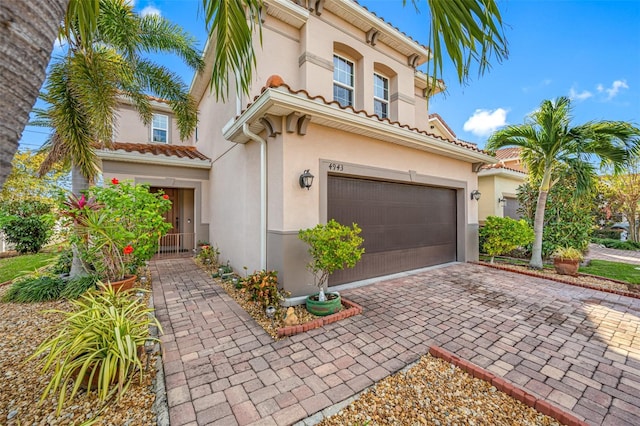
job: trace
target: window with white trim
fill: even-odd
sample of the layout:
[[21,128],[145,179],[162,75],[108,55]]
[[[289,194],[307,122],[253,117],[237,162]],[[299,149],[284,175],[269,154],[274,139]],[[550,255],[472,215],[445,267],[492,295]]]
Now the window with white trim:
[[389,115],[389,79],[379,74],[374,73],[374,113],[378,115],[381,118],[387,118]]
[[334,54],[333,59],[334,64],[333,87],[333,99],[339,102],[341,106],[353,106],[354,102],[354,63],[344,58]]
[[151,138],[152,142],[168,143],[168,130],[169,118],[167,115],[157,114],[153,114],[152,120],[151,133]]

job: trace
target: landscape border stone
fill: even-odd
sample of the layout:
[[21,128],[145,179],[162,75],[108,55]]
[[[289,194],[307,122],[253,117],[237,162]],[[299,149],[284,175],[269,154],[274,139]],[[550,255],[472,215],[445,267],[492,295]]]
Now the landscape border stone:
[[587,423],[578,419],[578,418],[562,409],[542,399],[537,398],[524,390],[480,367],[466,360],[462,359],[450,352],[436,345],[429,347],[429,354],[433,356],[444,360],[456,366],[474,377],[491,383],[497,390],[502,392],[545,415],[550,416],[562,424],[569,426],[587,426]]
[[319,318],[301,325],[297,325],[281,327],[277,331],[278,337],[292,336],[293,335],[309,331],[340,320],[361,314],[364,309],[359,305],[343,298],[342,301],[343,309],[336,313]]

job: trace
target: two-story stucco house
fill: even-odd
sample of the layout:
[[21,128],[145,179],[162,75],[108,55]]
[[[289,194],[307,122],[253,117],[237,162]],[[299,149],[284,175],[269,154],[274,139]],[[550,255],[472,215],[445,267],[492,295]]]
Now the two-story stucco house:
[[[171,219],[177,234],[195,234],[194,240],[207,240],[220,248],[222,258],[238,270],[277,269],[281,283],[295,297],[313,293],[312,278],[306,270],[307,250],[297,237],[298,229],[311,227],[333,218],[344,224],[359,223],[366,252],[357,267],[335,274],[329,279],[332,286],[448,262],[477,260],[478,203],[469,194],[478,188],[477,173],[481,166],[497,160],[470,143],[457,140],[441,118],[427,112],[426,76],[415,69],[430,57],[426,48],[351,0],[321,0],[315,1],[265,0],[262,47],[256,43],[257,66],[250,96],[238,96],[221,103],[209,92],[209,79],[214,62],[210,42],[204,52],[207,69],[193,78],[190,91],[199,104],[199,127],[191,140],[179,141],[172,116],[161,100],[155,103],[158,112],[149,128],[130,118],[123,105],[114,150],[102,152],[104,178],[134,179],[168,191],[175,204]],[[300,177],[307,170],[314,178],[310,188],[302,187]]]

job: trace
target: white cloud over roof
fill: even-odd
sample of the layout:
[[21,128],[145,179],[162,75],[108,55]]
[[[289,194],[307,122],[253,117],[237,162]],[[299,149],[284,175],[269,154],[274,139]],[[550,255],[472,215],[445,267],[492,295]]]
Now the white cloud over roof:
[[570,99],[575,100],[582,101],[592,97],[594,94],[587,90],[583,90],[582,92],[578,92],[574,87],[571,87],[569,94]]
[[480,109],[475,110],[472,116],[467,119],[463,126],[463,130],[482,137],[488,136],[496,130],[506,124],[506,120],[507,110],[503,108],[498,108],[494,110]]
[[140,14],[143,16],[155,15],[156,16],[161,16],[161,12],[159,9],[152,5],[148,5],[141,10]]
[[613,99],[619,93],[621,89],[628,89],[629,87],[626,80],[614,80],[610,88],[605,88],[602,84],[598,84],[597,88],[598,92],[607,92],[607,100]]

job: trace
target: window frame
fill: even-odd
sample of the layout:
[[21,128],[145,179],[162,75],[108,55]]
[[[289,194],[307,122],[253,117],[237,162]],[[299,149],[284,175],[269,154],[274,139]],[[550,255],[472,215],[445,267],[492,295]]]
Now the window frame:
[[[390,101],[389,97],[390,85],[390,78],[389,78],[382,74],[374,71],[373,76],[373,89],[374,97],[373,95],[374,105],[374,114],[377,114],[381,118],[389,118],[390,114]],[[386,84],[386,89],[384,86],[382,91],[386,90],[386,98],[382,98],[377,96],[376,95],[377,84],[376,86],[377,81],[376,76],[383,80]],[[384,116],[380,116],[376,111],[376,101],[386,105],[386,112]]]
[[[170,124],[169,115],[165,114],[153,113],[151,123],[151,133],[150,138],[152,143],[162,143],[169,144],[169,122]],[[165,127],[166,128],[158,127],[155,125],[154,121],[156,117],[164,117],[166,122]],[[165,133],[165,141],[155,140],[155,130],[164,131]]]
[[355,65],[355,61],[351,60],[344,56],[334,53],[333,56],[334,61],[337,59],[343,61],[350,66],[350,75],[352,83],[352,87],[346,84],[335,79],[336,75],[336,68],[334,63],[333,80],[333,87],[337,86],[346,90],[350,91],[351,95],[351,101],[349,104],[343,105],[334,95],[333,100],[338,102],[342,107],[349,106],[354,107],[355,103],[355,95],[356,77],[355,73],[356,69]]

